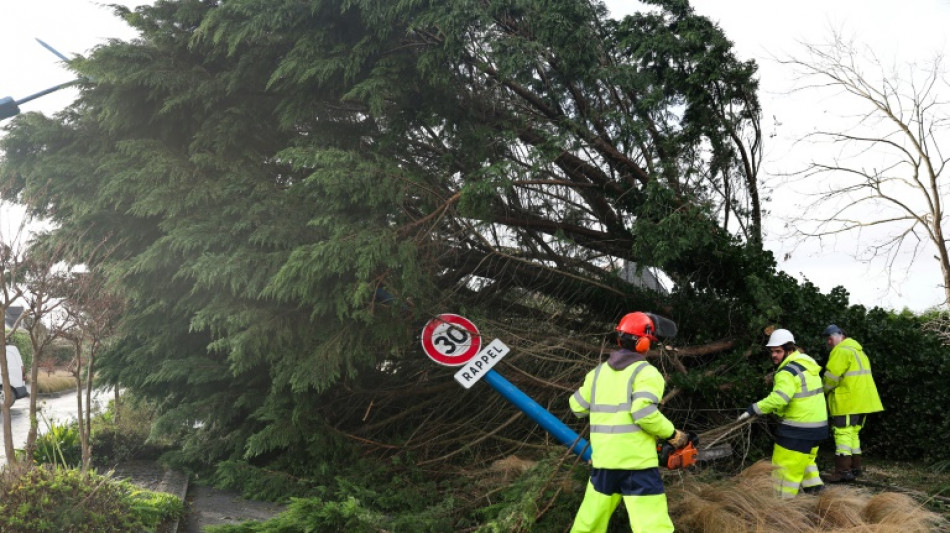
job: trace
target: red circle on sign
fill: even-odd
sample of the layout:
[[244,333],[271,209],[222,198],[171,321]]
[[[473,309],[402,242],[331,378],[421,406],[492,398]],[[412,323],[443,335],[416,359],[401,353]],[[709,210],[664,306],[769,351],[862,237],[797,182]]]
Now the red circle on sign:
[[481,338],[475,325],[468,319],[459,315],[445,313],[438,316],[427,323],[422,333],[422,346],[427,356],[437,363],[448,366],[459,366],[463,365],[473,358],[481,349]]

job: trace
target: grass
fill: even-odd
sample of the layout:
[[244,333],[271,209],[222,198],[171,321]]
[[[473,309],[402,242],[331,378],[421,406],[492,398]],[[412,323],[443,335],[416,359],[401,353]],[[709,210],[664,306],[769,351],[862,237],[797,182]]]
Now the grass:
[[857,484],[877,490],[899,491],[909,494],[932,510],[942,513],[950,520],[950,477],[947,470],[938,465],[873,459],[866,459],[864,464],[865,474],[859,479]]
[[[946,515],[931,509],[918,499],[922,493],[914,494],[852,484],[831,485],[820,495],[800,494],[792,500],[777,500],[772,494],[771,463],[761,460],[734,477],[710,481],[684,476],[679,483],[670,483],[671,501],[670,510],[679,531],[699,533],[729,532],[768,533],[868,532],[881,533],[927,533],[949,525]],[[870,475],[879,476],[885,469],[875,464]],[[925,473],[916,465],[914,476]],[[920,480],[922,490],[930,480]]]
[[56,370],[51,374],[47,374],[44,370],[39,373],[34,389],[38,393],[54,393],[69,390],[74,390],[76,386],[76,380],[67,370]]

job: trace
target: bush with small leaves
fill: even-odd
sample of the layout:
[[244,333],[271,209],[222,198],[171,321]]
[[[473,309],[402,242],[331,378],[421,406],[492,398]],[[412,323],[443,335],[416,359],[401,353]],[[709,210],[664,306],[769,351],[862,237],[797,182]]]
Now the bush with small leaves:
[[85,533],[104,533],[138,531],[153,531],[166,520],[182,516],[184,512],[184,504],[174,495],[144,490],[126,482],[91,473],[84,474],[78,470],[46,466],[39,466],[25,469],[13,469],[5,472],[0,483],[0,531],[11,533]]

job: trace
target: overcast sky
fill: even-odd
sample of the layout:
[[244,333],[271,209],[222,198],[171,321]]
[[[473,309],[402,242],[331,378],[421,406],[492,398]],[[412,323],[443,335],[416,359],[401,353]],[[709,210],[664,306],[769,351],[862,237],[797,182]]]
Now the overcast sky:
[[[882,0],[800,0],[796,2],[771,2],[759,0],[693,0],[695,10],[719,23],[734,44],[741,59],[754,59],[759,63],[765,132],[768,136],[763,174],[768,184],[778,184],[774,177],[793,169],[801,162],[801,147],[792,143],[820,123],[824,126],[841,103],[828,95],[788,93],[795,86],[792,71],[774,61],[773,57],[802,56],[799,42],[826,42],[834,28],[872,47],[882,60],[899,62],[920,61],[947,50],[946,28],[950,25],[950,0],[910,0],[900,3]],[[67,56],[83,54],[110,38],[131,39],[136,35],[107,8],[90,0],[0,0],[0,97],[10,96],[17,100],[71,79],[58,58],[33,40],[38,37]],[[783,223],[779,215],[768,219],[767,247],[774,251],[782,269],[799,279],[808,278],[825,292],[840,284],[850,291],[854,303],[920,311],[942,301],[938,265],[925,254],[913,269],[900,264],[889,288],[882,264],[861,265],[851,255],[862,243],[851,239],[821,246],[814,242],[797,245],[782,239]],[[76,96],[74,91],[67,89],[21,105],[22,111],[40,111],[51,114],[68,104]],[[608,0],[613,16],[622,16],[639,5],[631,0]],[[8,209],[0,213],[0,230],[9,235],[11,222],[19,217]],[[789,210],[788,204],[773,205],[766,207],[777,214]],[[106,0],[110,3],[134,6],[149,2]],[[782,187],[773,197],[790,198],[790,190]]]
[[[906,260],[897,261],[888,278],[886,265],[880,261],[863,264],[856,261],[853,256],[867,248],[867,241],[854,236],[833,241],[796,243],[786,238],[783,217],[791,211],[808,210],[809,200],[795,194],[802,185],[784,185],[783,174],[800,169],[815,152],[816,146],[796,141],[818,127],[829,128],[849,103],[831,93],[797,92],[796,74],[789,66],[780,64],[775,58],[806,58],[801,43],[828,43],[834,31],[867,46],[886,64],[924,63],[948,49],[947,29],[950,25],[950,0],[910,0],[899,3],[882,0],[799,0],[795,2],[776,2],[757,0],[691,0],[695,11],[717,22],[732,42],[740,59],[755,59],[759,65],[760,99],[762,103],[765,157],[761,176],[769,186],[778,187],[772,192],[773,202],[765,207],[773,213],[766,221],[766,247],[774,252],[782,270],[799,279],[808,279],[826,292],[839,285],[850,291],[852,303],[896,309],[908,308],[920,311],[941,303],[943,296],[939,266],[932,258],[932,248],[922,255],[911,268]],[[638,4],[627,0],[607,0],[615,18],[631,12]]]

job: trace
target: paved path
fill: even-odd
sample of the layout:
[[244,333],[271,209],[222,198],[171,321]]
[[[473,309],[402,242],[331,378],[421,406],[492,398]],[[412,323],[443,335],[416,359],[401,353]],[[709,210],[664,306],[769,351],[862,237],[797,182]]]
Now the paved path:
[[278,514],[284,510],[284,506],[266,502],[249,501],[242,498],[236,493],[203,486],[193,485],[189,488],[186,500],[190,511],[182,521],[177,533],[201,533],[205,527],[212,525],[237,524],[251,520],[258,521],[264,521]]
[[165,469],[151,461],[133,461],[116,467],[114,473],[115,478],[126,479],[144,488],[171,493],[183,499],[186,504],[187,515],[177,523],[168,525],[165,533],[201,533],[205,527],[213,525],[234,525],[251,520],[264,521],[282,512],[286,507],[272,503],[246,500],[237,493],[189,483],[188,477],[180,472]]

